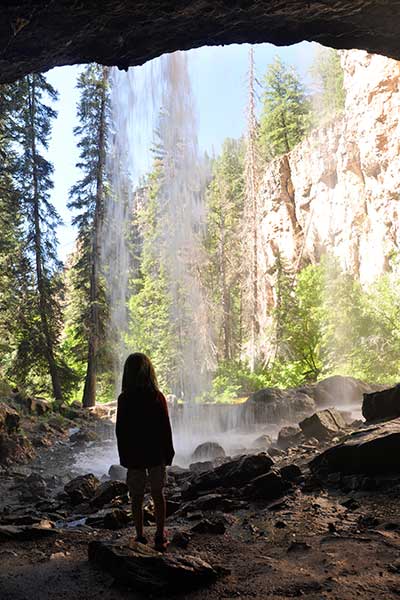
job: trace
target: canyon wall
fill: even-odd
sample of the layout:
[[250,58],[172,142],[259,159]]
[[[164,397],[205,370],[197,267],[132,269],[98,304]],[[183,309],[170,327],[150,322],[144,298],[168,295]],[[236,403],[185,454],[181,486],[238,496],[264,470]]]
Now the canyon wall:
[[341,52],[346,98],[345,112],[329,124],[315,130],[292,151],[269,164],[263,176],[260,192],[260,252],[259,263],[264,297],[267,304],[271,302],[274,267],[278,251],[294,269],[307,262],[316,263],[327,249],[337,257],[343,269],[356,275],[365,286],[372,282],[387,268],[389,255],[400,246],[400,63],[394,60],[357,50]]

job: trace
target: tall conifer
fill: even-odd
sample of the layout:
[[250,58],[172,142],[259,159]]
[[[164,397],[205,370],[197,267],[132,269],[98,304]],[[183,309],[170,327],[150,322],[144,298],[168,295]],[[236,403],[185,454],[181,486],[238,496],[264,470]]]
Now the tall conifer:
[[73,280],[82,302],[79,312],[77,334],[82,335],[87,342],[87,365],[82,402],[85,407],[94,406],[96,401],[96,383],[99,365],[99,356],[105,321],[105,297],[100,262],[100,234],[103,223],[107,181],[106,172],[106,149],[110,117],[109,80],[109,68],[95,64],[86,66],[78,80],[78,88],[81,94],[78,106],[78,117],[81,123],[73,130],[79,140],[80,160],[77,166],[81,169],[83,176],[71,189],[69,207],[78,212],[72,223],[78,227],[77,250],[73,267],[75,271]]

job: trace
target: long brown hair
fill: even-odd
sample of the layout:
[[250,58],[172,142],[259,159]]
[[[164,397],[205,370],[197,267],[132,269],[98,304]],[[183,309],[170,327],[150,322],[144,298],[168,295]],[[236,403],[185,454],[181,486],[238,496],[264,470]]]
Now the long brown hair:
[[126,392],[128,393],[139,388],[144,388],[156,391],[159,389],[157,379],[153,365],[149,357],[142,353],[137,352],[129,355],[125,362],[122,381],[122,392]]

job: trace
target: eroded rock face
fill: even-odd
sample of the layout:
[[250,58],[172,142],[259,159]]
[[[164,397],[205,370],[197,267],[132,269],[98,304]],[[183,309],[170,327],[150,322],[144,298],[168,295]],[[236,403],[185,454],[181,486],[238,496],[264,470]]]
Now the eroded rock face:
[[64,0],[49,2],[42,0],[15,1],[3,9],[0,21],[0,82],[11,81],[27,73],[46,70],[54,66],[94,61],[123,68],[139,64],[164,53],[207,45],[249,42],[271,42],[277,45],[286,45],[305,40],[314,40],[328,46],[343,48],[359,48],[400,58],[399,20],[394,17],[400,11],[400,0],[385,2],[358,0],[339,0],[335,2],[304,2],[300,0],[270,0],[267,4],[261,0],[230,2],[214,2],[210,0],[194,0],[188,5],[173,0],[169,2],[159,1],[104,0],[97,3],[71,3]]
[[389,389],[373,393],[364,394],[362,409],[362,413],[366,421],[376,421],[400,417],[400,384],[399,384]]
[[328,449],[313,459],[309,466],[314,473],[324,476],[330,473],[350,474],[357,473],[368,474],[400,473],[400,418],[391,421],[364,429],[353,433],[342,443]]
[[326,248],[337,257],[342,268],[358,277],[363,285],[372,282],[387,269],[390,253],[400,242],[400,227],[398,194],[400,166],[399,140],[400,136],[400,63],[384,57],[356,50],[341,52],[346,92],[346,106],[343,115],[325,126],[315,130],[291,152],[274,160],[265,171],[260,193],[260,201],[262,217],[259,227],[260,250],[259,263],[260,272],[270,273],[263,282],[263,300],[260,304],[260,318],[268,313],[265,306],[274,302],[272,285],[274,263],[278,254],[295,267],[299,266],[299,258],[306,262],[317,263]]

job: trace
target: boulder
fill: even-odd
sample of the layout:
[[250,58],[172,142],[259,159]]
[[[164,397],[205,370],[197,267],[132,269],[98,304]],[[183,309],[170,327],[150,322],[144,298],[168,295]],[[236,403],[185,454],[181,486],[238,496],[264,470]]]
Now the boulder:
[[220,535],[226,533],[226,527],[225,523],[223,519],[213,518],[215,519],[203,519],[197,523],[191,528],[191,532],[195,533],[204,534],[218,534]]
[[244,495],[252,499],[274,500],[281,497],[286,494],[290,487],[287,481],[285,481],[279,473],[273,470],[258,477],[251,481],[244,491]]
[[253,448],[259,449],[263,448],[268,449],[272,444],[272,440],[270,436],[266,434],[263,434],[255,439],[251,446]]
[[277,446],[282,450],[286,450],[291,447],[296,446],[300,443],[303,439],[302,431],[299,426],[295,425],[296,426],[286,426],[282,428],[279,432],[277,440]]
[[346,427],[346,423],[339,411],[332,408],[316,412],[316,413],[300,422],[299,425],[303,433],[306,438],[315,438],[320,441],[327,440],[343,432]]
[[311,386],[306,386],[309,392],[313,397],[318,407],[324,407],[346,405],[361,405],[364,393],[372,392],[383,387],[378,385],[371,385],[355,378],[346,376],[334,375],[323,380]]
[[98,527],[107,529],[114,530],[120,529],[126,527],[130,522],[130,517],[129,513],[125,510],[117,508],[107,509],[102,510],[95,514],[90,516],[86,520],[86,525],[94,527]]
[[27,477],[26,477],[18,487],[21,496],[24,500],[33,499],[37,499],[46,497],[47,493],[47,486],[46,482],[42,476],[37,473],[32,473]]
[[214,466],[214,465],[212,461],[198,461],[200,462],[191,463],[189,466],[189,470],[193,472],[194,473],[203,473],[203,472],[211,470]]
[[209,564],[200,558],[186,554],[182,556],[175,554],[162,554],[145,545],[136,544],[131,548],[116,543],[99,541],[91,541],[88,550],[89,560],[93,562],[112,575],[118,584],[126,585],[133,589],[144,593],[148,596],[153,594],[164,595],[186,592],[215,582],[218,576],[218,571]]
[[214,459],[220,457],[226,457],[225,452],[221,445],[215,442],[206,442],[197,446],[192,455],[192,460],[197,461]]
[[300,478],[302,477],[302,472],[299,466],[298,466],[294,464],[290,464],[283,467],[279,470],[281,476],[285,481],[290,482],[294,482]]
[[242,421],[250,426],[256,424],[275,424],[284,421],[297,421],[301,419],[315,411],[316,406],[312,397],[302,389],[293,388],[285,390],[277,388],[266,388],[253,393],[243,405],[242,410]]
[[78,445],[84,444],[90,442],[96,441],[98,438],[97,434],[93,431],[89,429],[84,429],[86,430],[80,430],[74,433],[70,436],[70,441]]
[[389,419],[400,417],[400,384],[388,389],[371,393],[367,393],[363,395],[362,413],[367,422]]
[[357,431],[348,436],[343,442],[328,449],[314,458],[310,464],[311,471],[321,477],[325,477],[330,473],[353,474],[351,473],[374,474],[400,473],[400,418],[377,425],[368,427]]
[[261,453],[254,455],[246,455],[234,460],[229,461],[210,471],[200,474],[187,484],[187,489],[182,491],[183,497],[190,498],[194,497],[199,491],[210,490],[217,488],[239,487],[244,485],[256,477],[269,471],[274,463],[272,459],[265,453]]
[[73,506],[91,500],[95,496],[96,492],[100,486],[100,480],[92,474],[88,474],[76,477],[64,486],[64,490]]
[[3,432],[7,434],[11,434],[17,432],[19,428],[20,417],[17,411],[4,402],[0,402],[0,432]]
[[21,435],[18,436],[14,435],[9,435],[5,433],[0,433],[0,465],[8,466],[26,462],[35,456],[35,452],[31,444],[27,438]]
[[95,507],[100,508],[107,504],[111,502],[116,498],[123,496],[127,496],[128,492],[128,487],[125,482],[119,481],[106,481],[98,486],[96,490],[95,494],[91,500],[91,504]]
[[120,465],[114,464],[110,466],[108,473],[109,477],[113,480],[120,481],[126,481],[127,473],[127,469]]

